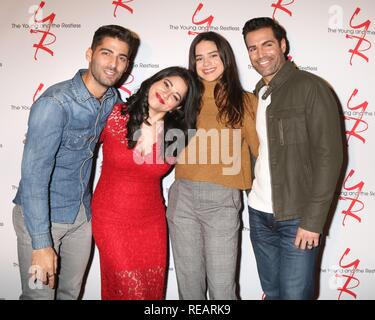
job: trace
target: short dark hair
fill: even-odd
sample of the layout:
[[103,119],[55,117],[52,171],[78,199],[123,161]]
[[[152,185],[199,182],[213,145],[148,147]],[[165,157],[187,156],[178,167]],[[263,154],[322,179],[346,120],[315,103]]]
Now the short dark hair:
[[140,44],[140,40],[137,34],[128,29],[118,25],[105,25],[96,30],[92,40],[91,49],[94,51],[102,42],[105,37],[116,38],[128,44],[129,50],[129,59],[132,60],[136,53]]
[[287,38],[287,34],[285,29],[275,20],[271,18],[267,17],[257,17],[259,18],[254,18],[247,21],[244,26],[242,32],[245,42],[246,40],[246,35],[250,32],[258,30],[264,28],[271,28],[276,39],[278,40],[279,44],[281,44],[282,39],[285,39],[286,45],[286,50],[284,54],[285,58],[288,59],[288,55],[290,50],[289,42]]

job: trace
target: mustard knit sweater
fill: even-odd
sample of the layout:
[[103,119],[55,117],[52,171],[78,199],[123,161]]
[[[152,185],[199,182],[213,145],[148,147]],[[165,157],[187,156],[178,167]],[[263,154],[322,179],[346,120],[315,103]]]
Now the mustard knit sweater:
[[218,108],[215,103],[214,94],[214,89],[217,82],[211,82],[203,81],[205,89],[203,97],[201,110],[197,120],[197,133],[191,140],[188,145],[181,153],[175,168],[175,178],[196,181],[201,181],[219,184],[232,188],[245,190],[251,188],[252,181],[251,174],[251,164],[250,151],[257,158],[259,142],[256,132],[255,121],[253,117],[256,113],[257,101],[256,97],[250,93],[246,93],[247,99],[244,99],[245,103],[245,113],[242,127],[238,126],[237,132],[218,121]]

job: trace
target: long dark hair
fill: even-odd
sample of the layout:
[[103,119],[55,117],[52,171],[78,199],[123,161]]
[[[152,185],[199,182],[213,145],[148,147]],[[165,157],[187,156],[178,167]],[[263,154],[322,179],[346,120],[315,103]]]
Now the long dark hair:
[[197,44],[203,41],[210,41],[215,43],[224,66],[224,71],[222,76],[215,87],[214,92],[215,103],[218,107],[218,120],[233,128],[239,125],[243,125],[245,92],[240,82],[237,65],[233,51],[228,41],[224,37],[217,33],[213,32],[204,32],[197,35],[192,42],[189,51],[189,69],[197,75],[196,66],[196,55],[195,53]]
[[176,76],[181,77],[187,85],[187,92],[185,97],[182,101],[180,107],[166,113],[163,119],[164,123],[164,134],[163,141],[165,149],[175,141],[169,141],[165,139],[169,129],[181,129],[184,133],[184,147],[188,142],[188,129],[196,129],[196,121],[203,89],[202,85],[196,76],[192,72],[185,68],[174,66],[163,69],[144,81],[137,92],[129,97],[122,110],[122,114],[128,114],[129,118],[127,125],[127,131],[126,136],[129,148],[134,148],[138,142],[134,138],[136,131],[140,129],[142,123],[148,124],[149,113],[148,94],[150,88],[152,84],[167,77]]

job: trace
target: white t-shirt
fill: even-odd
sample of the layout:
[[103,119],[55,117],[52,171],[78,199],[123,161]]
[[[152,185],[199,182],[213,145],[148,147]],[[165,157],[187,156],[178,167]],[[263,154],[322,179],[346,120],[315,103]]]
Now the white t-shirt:
[[269,158],[269,152],[267,134],[266,111],[267,108],[271,102],[271,94],[264,100],[261,98],[269,86],[265,86],[260,89],[259,95],[256,122],[256,129],[259,139],[260,144],[259,147],[259,154],[255,166],[254,173],[255,177],[248,199],[248,205],[257,210],[269,213],[273,213],[272,195],[270,171]]

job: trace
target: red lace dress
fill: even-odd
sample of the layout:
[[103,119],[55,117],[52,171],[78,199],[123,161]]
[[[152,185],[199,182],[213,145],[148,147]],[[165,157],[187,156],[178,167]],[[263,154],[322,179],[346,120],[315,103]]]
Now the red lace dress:
[[[144,157],[135,149],[128,149],[125,138],[127,116],[121,115],[121,105],[116,105],[106,124],[101,137],[103,144],[103,162],[101,175],[93,196],[92,206],[93,216],[92,221],[93,235],[99,252],[101,273],[102,299],[140,299],[155,300],[164,298],[165,290],[167,240],[165,208],[162,194],[161,177],[167,173],[171,166],[160,159],[160,150],[155,143],[152,152]],[[137,164],[143,160],[145,164]]]

